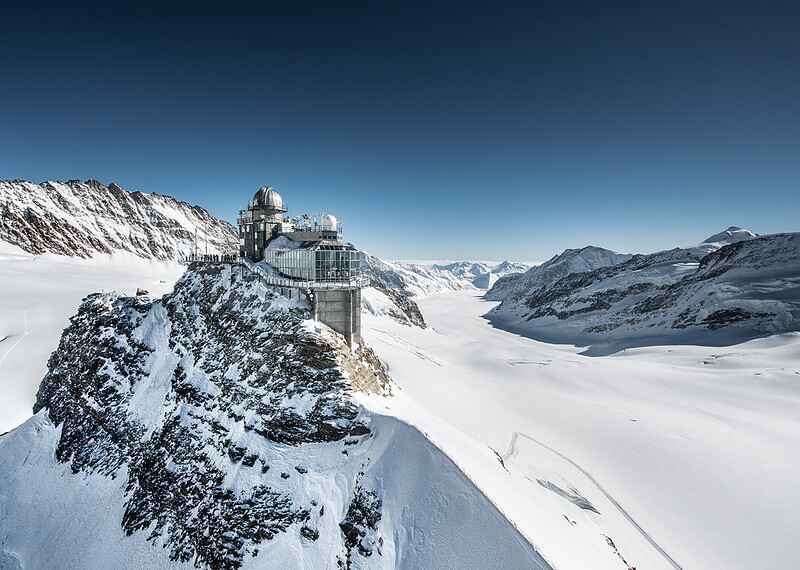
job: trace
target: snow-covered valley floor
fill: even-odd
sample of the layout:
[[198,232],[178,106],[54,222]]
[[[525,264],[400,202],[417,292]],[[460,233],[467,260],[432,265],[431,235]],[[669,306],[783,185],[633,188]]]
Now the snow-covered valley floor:
[[[431,328],[424,331],[365,314],[365,339],[387,363],[401,391],[388,404],[392,412],[420,428],[462,468],[556,568],[615,568],[782,569],[799,567],[800,493],[800,333],[781,335],[728,347],[667,346],[633,349],[603,357],[580,356],[578,347],[542,343],[492,327],[482,316],[494,306],[474,290],[429,297],[418,302]],[[374,407],[387,407],[386,402],[372,401]]]
[[[783,569],[800,567],[800,551],[794,541],[800,534],[800,461],[795,450],[800,449],[800,333],[776,336],[729,347],[666,346],[633,349],[602,357],[582,356],[583,348],[542,343],[494,327],[483,316],[496,304],[482,299],[479,291],[469,290],[417,299],[430,329],[403,326],[385,316],[363,315],[366,340],[387,363],[398,388],[393,397],[359,396],[370,409],[409,421],[439,446],[509,519],[554,568],[561,569]],[[0,434],[27,419],[49,356],[83,296],[95,291],[116,289],[131,295],[141,286],[157,297],[170,290],[183,267],[116,255],[89,260],[29,255],[8,248],[0,253]],[[494,541],[489,532],[470,535],[465,545]],[[407,451],[394,450],[399,463],[415,461]]]

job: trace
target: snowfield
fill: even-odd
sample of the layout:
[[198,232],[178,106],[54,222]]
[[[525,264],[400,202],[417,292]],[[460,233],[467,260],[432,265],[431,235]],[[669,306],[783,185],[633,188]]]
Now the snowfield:
[[476,290],[425,298],[418,301],[430,326],[426,331],[370,316],[365,317],[366,340],[386,362],[401,392],[388,403],[394,413],[419,427],[460,466],[556,568],[625,568],[620,556],[633,568],[780,569],[800,567],[796,538],[800,535],[800,518],[796,513],[800,500],[800,464],[795,453],[800,447],[800,333],[787,333],[723,348],[691,346],[657,346],[627,350],[605,357],[581,356],[579,347],[543,343],[492,327],[483,316],[496,304],[482,299]]
[[186,267],[177,263],[143,259],[130,253],[118,252],[112,255],[97,255],[90,260],[49,254],[34,256],[8,244],[0,243],[0,345],[0,389],[3,393],[0,403],[0,433],[15,427],[30,416],[36,391],[45,372],[48,358],[57,347],[61,334],[83,298],[91,293],[115,291],[133,296],[138,288],[147,289],[154,298],[170,291]]
[[[430,328],[407,327],[386,316],[363,315],[366,340],[385,361],[398,387],[392,397],[357,395],[375,422],[377,437],[365,453],[372,459],[369,484],[419,498],[412,506],[391,505],[383,510],[390,525],[389,513],[442,513],[448,525],[424,528],[422,520],[390,521],[415,534],[396,538],[397,559],[386,550],[385,567],[446,568],[447,551],[463,537],[476,546],[460,568],[492,568],[486,553],[500,547],[510,558],[507,567],[530,567],[530,560],[557,568],[786,568],[800,563],[793,541],[800,531],[794,512],[800,501],[800,467],[793,454],[800,444],[800,334],[775,336],[725,348],[666,346],[631,349],[606,357],[581,356],[582,348],[538,342],[492,327],[483,316],[494,307],[475,288],[417,298]],[[0,462],[6,466],[0,489],[18,489],[13,497],[0,490],[0,503],[6,520],[27,521],[24,525],[5,525],[0,544],[28,544],[0,553],[0,567],[47,568],[65,551],[56,545],[81,544],[84,567],[185,567],[166,558],[138,534],[127,537],[118,525],[123,500],[107,501],[118,494],[125,475],[114,480],[91,474],[69,476],[69,467],[55,461],[52,452],[59,430],[40,415],[0,440]],[[0,345],[0,376],[12,397],[3,399],[5,430],[27,418],[47,359],[80,299],[90,291],[118,289],[130,295],[140,286],[159,294],[170,290],[182,267],[120,257],[85,260],[48,256],[36,258],[6,247],[2,265],[4,293],[3,324],[10,337]],[[319,560],[292,541],[275,540],[274,560],[285,562],[300,557],[311,568]],[[45,535],[25,533],[25,528],[44,528],[69,503],[75,518],[48,527],[50,549],[35,549]],[[164,396],[157,391],[134,393],[138,419],[152,423],[142,402]],[[340,476],[315,483],[318,495],[331,492],[340,482]],[[34,432],[50,443],[31,454],[28,440]],[[307,402],[289,398],[282,405],[302,411]],[[434,536],[443,549],[426,549],[412,544],[428,544]],[[341,511],[347,486],[332,499]],[[445,478],[435,489],[431,481],[433,471]],[[94,543],[78,531],[93,528]],[[459,502],[441,493],[452,486]],[[287,469],[297,459],[282,452]],[[414,425],[435,447],[403,423]],[[503,515],[519,530],[504,526]],[[308,497],[305,486],[295,496]]]

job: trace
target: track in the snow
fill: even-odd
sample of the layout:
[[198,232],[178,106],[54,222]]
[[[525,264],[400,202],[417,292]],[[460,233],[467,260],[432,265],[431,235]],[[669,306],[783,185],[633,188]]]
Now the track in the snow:
[[683,570],[681,566],[642,528],[620,504],[614,497],[610,495],[596,479],[591,474],[570,458],[557,450],[527,434],[519,432],[513,432],[511,440],[507,452],[501,456],[502,462],[505,466],[510,458],[516,453],[517,441],[520,436],[532,442],[549,451],[570,464],[577,469],[593,483],[597,488],[637,530],[654,549],[676,570]]

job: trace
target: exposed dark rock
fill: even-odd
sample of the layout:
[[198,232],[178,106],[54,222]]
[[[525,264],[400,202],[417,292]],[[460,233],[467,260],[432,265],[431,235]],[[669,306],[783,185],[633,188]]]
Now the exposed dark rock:
[[318,531],[309,527],[305,525],[301,527],[300,532],[303,537],[309,540],[314,541],[318,540],[319,536],[320,536]]
[[769,317],[770,313],[752,313],[742,309],[736,308],[731,309],[726,309],[718,310],[705,317],[701,323],[712,329],[717,329],[739,322],[748,320],[754,318]]
[[350,569],[352,564],[352,558],[354,548],[360,556],[370,557],[379,539],[376,535],[381,516],[382,502],[375,491],[365,489],[357,482],[354,494],[344,519],[339,525],[345,540],[345,568]]
[[[249,437],[260,437],[263,443],[296,446],[304,443],[336,441],[370,432],[350,394],[352,386],[342,372],[347,361],[368,356],[363,364],[348,363],[348,369],[361,369],[361,382],[375,391],[385,390],[389,379],[367,347],[354,355],[338,336],[312,333],[303,324],[308,315],[304,310],[270,310],[275,296],[258,288],[248,279],[236,279],[210,267],[192,269],[178,282],[173,293],[158,301],[96,293],[86,298],[64,332],[38,393],[34,411],[45,409],[53,423],[61,427],[55,458],[70,465],[73,472],[86,471],[114,477],[126,466],[125,503],[121,525],[128,534],[146,531],[148,539],[165,545],[172,560],[191,561],[200,568],[238,569],[247,556],[255,556],[264,542],[293,528],[309,540],[317,531],[296,526],[309,518],[309,510],[293,503],[292,495],[269,479],[245,490],[235,491],[225,486],[224,459],[251,468],[260,460],[263,474],[270,466],[240,442],[243,426],[250,425]],[[293,397],[309,400],[308,412],[301,413],[284,403]],[[298,473],[308,473],[306,466],[296,466]]]

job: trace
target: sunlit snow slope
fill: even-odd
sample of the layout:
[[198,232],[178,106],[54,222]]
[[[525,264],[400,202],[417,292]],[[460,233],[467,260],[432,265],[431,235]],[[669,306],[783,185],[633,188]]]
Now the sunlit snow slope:
[[369,316],[365,322],[365,335],[380,357],[386,360],[400,389],[391,410],[426,432],[479,486],[557,568],[569,569],[605,568],[670,569],[782,570],[800,567],[800,552],[797,548],[800,465],[795,455],[800,446],[800,333],[783,334],[723,348],[670,346],[630,349],[605,357],[582,356],[575,347],[547,344],[494,328],[482,316],[496,304],[482,300],[476,290],[421,299],[420,306],[430,326],[424,331]]

